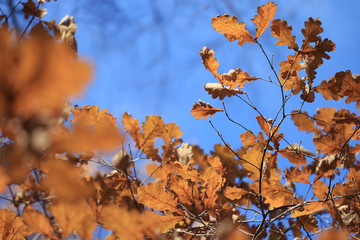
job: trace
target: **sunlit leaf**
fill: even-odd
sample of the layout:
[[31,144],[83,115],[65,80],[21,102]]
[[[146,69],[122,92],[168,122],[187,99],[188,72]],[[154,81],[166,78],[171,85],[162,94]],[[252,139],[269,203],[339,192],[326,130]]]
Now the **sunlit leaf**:
[[286,20],[281,21],[280,19],[277,19],[272,21],[271,29],[272,33],[272,36],[279,39],[276,43],[276,45],[282,46],[283,45],[288,45],[289,50],[290,49],[294,49],[296,51],[298,50],[298,46],[296,42],[295,41],[296,37],[292,35],[292,26],[287,24]]
[[218,15],[216,18],[212,18],[212,23],[215,31],[220,31],[220,34],[225,33],[225,38],[226,38],[231,42],[237,40],[239,45],[242,46],[247,42],[255,42],[255,41],[252,35],[245,28],[245,23],[241,22],[240,25],[236,16],[231,17],[230,15],[224,14],[226,15],[222,16]]
[[23,239],[30,234],[32,233],[28,231],[27,231],[23,222],[22,218],[17,216],[16,215],[15,213],[8,209],[0,209],[0,237],[1,239],[12,240],[16,240]]
[[270,22],[274,17],[278,6],[271,1],[268,2],[268,3],[260,7],[258,7],[257,11],[258,15],[255,16],[254,19],[250,20],[257,26],[256,32],[255,39],[258,39],[267,28],[269,26]]
[[213,116],[216,112],[225,111],[222,109],[216,108],[200,100],[199,99],[199,103],[194,103],[194,104],[191,110],[191,114],[198,120],[202,118],[204,118],[204,120],[210,116]]

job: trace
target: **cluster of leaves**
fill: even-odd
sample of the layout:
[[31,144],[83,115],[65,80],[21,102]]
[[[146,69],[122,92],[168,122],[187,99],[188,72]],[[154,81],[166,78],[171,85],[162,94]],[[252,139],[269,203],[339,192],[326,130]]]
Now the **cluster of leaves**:
[[[231,41],[238,40],[240,47],[246,43],[256,43],[263,50],[258,39],[270,24],[273,36],[279,39],[276,45],[286,45],[295,52],[281,63],[279,74],[269,62],[278,82],[269,81],[281,89],[282,106],[274,120],[265,118],[250,101],[246,101],[241,95],[248,95],[242,89],[246,84],[262,78],[252,76],[238,68],[223,74],[217,73],[219,64],[212,51],[205,47],[199,52],[205,66],[219,82],[206,84],[205,88],[213,98],[239,97],[260,114],[255,118],[263,132],[256,134],[241,125],[245,130],[241,136],[242,148],[235,150],[221,138],[225,145],[216,144],[211,155],[205,154],[198,146],[190,146],[181,140],[182,133],[175,123],[166,123],[158,116],[148,116],[142,124],[127,112],[121,117],[125,131],[132,139],[134,146],[126,150],[124,146],[124,133],[118,128],[116,119],[106,109],[101,110],[96,106],[71,107],[66,100],[79,94],[91,77],[91,66],[77,57],[75,33],[77,28],[73,18],[67,16],[57,24],[55,20],[48,22],[41,20],[47,10],[43,6],[47,2],[29,0],[13,7],[22,7],[23,16],[28,22],[24,30],[12,29],[9,21],[15,9],[6,15],[1,9],[0,48],[0,114],[1,146],[0,185],[2,209],[0,209],[0,238],[5,239],[34,239],[41,235],[48,239],[63,239],[70,236],[85,239],[92,239],[94,230],[99,227],[110,231],[106,239],[275,239],[293,237],[312,239],[313,235],[320,233],[323,240],[331,236],[336,238],[359,237],[359,165],[356,156],[360,146],[351,144],[353,140],[359,140],[360,118],[346,109],[321,108],[313,117],[300,110],[305,102],[314,102],[317,91],[327,99],[339,100],[347,96],[346,102],[359,102],[356,90],[359,79],[348,71],[335,74],[329,81],[324,81],[319,85],[315,84],[316,69],[329,57],[326,52],[334,51],[335,44],[318,36],[322,31],[320,21],[311,18],[305,23],[303,44],[300,49],[286,21],[273,20],[277,6],[271,2],[259,8],[253,21],[257,27],[255,37],[247,31],[244,23],[239,24],[237,18],[226,15],[213,18],[214,29],[223,33]],[[290,116],[299,130],[313,133],[313,142],[318,152],[314,154],[301,146],[288,144],[285,134],[280,133],[280,126]],[[226,108],[220,109],[200,101],[191,111],[196,118],[205,118],[220,111],[227,113]],[[303,102],[299,110],[288,113],[284,109],[289,99],[300,92]],[[137,162],[143,159],[148,162],[146,176],[137,173]],[[285,170],[278,168],[277,161],[280,156],[295,165]],[[295,192],[295,186],[300,183],[309,185],[308,195]],[[111,162],[99,154],[118,150]],[[347,170],[346,181],[336,183],[338,175]],[[107,166],[106,173],[98,171],[96,166]],[[305,70],[305,78],[298,77],[301,70]],[[332,219],[331,225],[325,218]]]
[[[255,35],[250,34],[243,22],[239,23],[236,17],[227,15],[214,17],[212,22],[214,29],[221,32],[230,41],[237,41],[241,47],[246,43],[254,43],[258,45],[266,58],[277,81],[252,76],[238,68],[223,74],[218,73],[219,62],[214,56],[214,51],[204,46],[200,53],[205,68],[212,73],[218,82],[205,84],[205,90],[214,98],[237,97],[243,101],[258,114],[256,120],[262,131],[256,134],[241,124],[231,119],[223,102],[223,108],[216,108],[202,101],[195,103],[191,111],[192,115],[198,119],[207,118],[218,112],[224,112],[231,122],[235,123],[246,131],[240,135],[242,145],[241,149],[232,149],[219,134],[222,140],[233,154],[232,162],[236,162],[240,170],[236,176],[241,178],[235,183],[222,157],[222,162],[227,174],[223,195],[236,207],[246,209],[245,214],[249,211],[255,212],[252,223],[245,228],[239,224],[249,221],[243,216],[237,216],[233,222],[237,229],[248,234],[253,240],[267,237],[271,239],[284,239],[289,235],[293,237],[310,239],[320,232],[320,239],[332,239],[359,238],[360,215],[359,208],[359,162],[356,156],[360,149],[358,144],[352,143],[360,140],[358,116],[345,109],[321,108],[312,116],[302,110],[305,103],[314,103],[316,93],[320,93],[327,100],[340,100],[346,96],[346,104],[354,102],[359,106],[360,100],[356,90],[360,81],[360,77],[348,71],[337,73],[327,81],[316,82],[316,71],[323,63],[323,59],[331,59],[327,53],[335,50],[335,44],[327,39],[323,39],[318,35],[324,31],[319,19],[309,18],[302,30],[303,38],[301,48],[297,43],[291,27],[285,20],[273,19],[277,8],[272,1],[258,8],[258,14],[251,20],[257,27]],[[264,80],[276,85],[280,90],[282,103],[274,119],[267,119],[257,108],[243,89],[246,83],[250,83],[256,80]],[[287,56],[287,60],[279,63],[280,68],[277,72],[258,39],[269,25],[273,36],[278,39],[275,45],[288,47],[293,53]],[[299,130],[313,134],[313,142],[317,152],[313,153],[296,144],[290,144],[286,139],[286,134],[280,132],[280,128],[285,119],[290,117]],[[298,110],[286,112],[286,103],[299,93],[302,100]],[[280,170],[276,164],[279,158],[287,159],[291,167]],[[305,194],[295,190],[297,186],[304,189],[303,184],[309,186]],[[228,195],[230,190],[238,194]]]

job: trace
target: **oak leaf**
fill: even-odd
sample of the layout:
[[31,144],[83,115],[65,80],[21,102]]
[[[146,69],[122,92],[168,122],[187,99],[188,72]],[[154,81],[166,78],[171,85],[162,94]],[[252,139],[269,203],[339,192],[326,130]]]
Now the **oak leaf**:
[[164,185],[161,181],[156,183],[149,183],[148,185],[144,185],[138,188],[138,202],[143,204],[148,207],[161,211],[168,211],[175,212],[181,214],[182,214],[182,212],[177,206],[178,202],[178,198],[173,195],[170,191],[164,189]]
[[301,51],[305,51],[312,48],[313,47],[309,44],[318,40],[318,35],[323,32],[323,28],[321,26],[321,21],[318,19],[314,19],[310,17],[305,23],[305,28],[301,30],[301,31],[305,38],[303,41],[302,48],[301,46]]
[[31,232],[27,231],[25,226],[21,217],[16,216],[16,214],[10,210],[8,209],[0,209],[0,237],[1,239],[12,240],[18,240],[23,239],[27,236],[31,234]]
[[223,166],[222,162],[221,162],[219,157],[218,156],[212,157],[214,156],[209,156],[208,155],[207,160],[211,167],[217,171],[221,176],[224,176],[225,174],[225,168]]
[[323,203],[321,202],[310,202],[309,204],[304,206],[301,210],[296,209],[295,208],[294,213],[291,214],[291,218],[292,216],[293,218],[303,216],[312,214],[317,212],[323,210]]
[[255,40],[259,38],[269,25],[271,20],[274,18],[277,9],[277,5],[275,4],[271,1],[268,2],[268,3],[262,6],[257,8],[257,13],[259,14],[255,16],[253,20],[252,18],[251,20],[257,27],[256,31]]
[[146,211],[144,216],[143,216],[146,221],[146,223],[149,223],[148,219],[151,219],[151,222],[156,228],[158,230],[162,233],[164,233],[168,232],[169,229],[173,229],[177,223],[178,223],[184,219],[184,217],[182,216],[176,216],[169,213],[167,213],[164,215],[160,215],[156,213],[148,211]]
[[225,188],[224,193],[225,197],[232,200],[239,199],[243,198],[241,197],[248,193],[249,192],[241,188],[228,186],[228,187]]
[[218,98],[221,100],[222,100],[226,97],[230,97],[239,94],[243,94],[246,92],[237,89],[233,89],[227,86],[223,86],[222,84],[218,83],[207,83],[204,87],[207,92],[211,95],[213,99]]
[[226,38],[231,42],[237,40],[239,45],[242,46],[247,42],[255,42],[255,41],[252,35],[245,28],[245,23],[241,22],[240,25],[236,16],[232,17],[226,14],[223,16],[218,15],[216,18],[212,18],[212,24],[215,31],[220,31],[220,34],[225,33],[225,38]]
[[291,163],[293,163],[297,165],[304,165],[308,162],[307,161],[305,157],[301,152],[297,151],[296,147],[295,149],[294,149],[290,147],[287,147],[282,150],[279,150],[279,152],[283,157],[288,159]]
[[344,72],[340,72],[336,73],[334,77],[331,77],[329,81],[326,82],[325,79],[320,85],[316,87],[316,91],[321,93],[326,100],[340,100],[345,97],[348,98],[344,101],[348,104],[352,102],[356,102],[359,107],[360,103],[360,75],[352,75],[351,71],[347,70],[349,71]]
[[327,196],[329,190],[328,187],[323,181],[319,180],[315,182],[312,188],[314,193],[318,198],[320,200],[324,200],[328,197]]
[[319,230],[318,223],[318,222],[315,216],[311,215],[303,215],[305,216],[300,216],[298,220],[301,223],[298,225],[302,226],[310,232],[315,233]]
[[279,39],[276,43],[276,45],[282,46],[283,45],[288,45],[288,48],[296,50],[297,52],[299,47],[295,41],[296,37],[292,35],[292,26],[287,24],[286,20],[281,21],[280,19],[275,19],[277,20],[273,20],[270,28],[272,32],[272,36]]
[[169,185],[171,190],[176,194],[178,198],[180,203],[188,205],[199,204],[197,202],[199,198],[199,193],[198,186],[194,184],[189,181],[187,181],[181,177],[173,174],[171,174],[169,178]]
[[136,211],[129,211],[128,209],[120,207],[111,203],[110,205],[103,207],[100,212],[100,221],[103,225],[104,229],[110,230],[114,231],[115,239],[129,239],[140,240],[144,239],[143,227],[143,223],[142,216]]
[[39,233],[43,234],[47,237],[52,239],[56,239],[56,237],[53,232],[53,229],[50,222],[49,218],[45,216],[40,212],[34,209],[30,206],[29,206],[24,209],[22,216],[25,223],[30,231],[34,233]]
[[314,124],[314,120],[311,118],[309,116],[307,112],[303,112],[293,111],[291,117],[291,118],[294,123],[298,128],[299,131],[305,131],[308,133],[317,131],[316,130],[316,128]]
[[206,69],[212,73],[218,80],[221,78],[221,74],[219,74],[217,73],[220,62],[218,62],[216,58],[212,55],[214,55],[214,51],[212,50],[208,50],[210,49],[206,47],[202,47],[204,48],[200,51],[200,55],[202,59],[202,61]]
[[281,68],[279,71],[279,78],[280,82],[284,85],[284,90],[292,90],[293,94],[295,95],[297,94],[305,88],[305,81],[299,77],[299,72],[301,69],[300,61],[301,59],[301,54],[296,54],[294,55],[289,55],[287,56],[287,60],[285,61],[280,62],[279,65]]
[[1,28],[0,33],[1,44],[0,49],[2,56],[0,63],[1,69],[0,80],[1,89],[5,89],[0,94],[0,112],[8,111],[12,115],[28,118],[34,115],[44,114],[46,116],[53,116],[62,112],[65,101],[70,97],[78,96],[81,91],[89,81],[91,76],[91,70],[90,65],[83,61],[71,59],[72,51],[66,47],[44,38],[34,37],[31,39],[26,39],[15,45],[10,39],[9,33]]
[[289,171],[286,171],[285,174],[287,181],[294,182],[298,182],[307,184],[311,184],[310,180],[309,182],[309,177],[311,174],[311,170],[307,168],[303,167],[301,171],[299,166],[295,166],[297,167],[290,167]]
[[194,103],[194,104],[191,110],[191,114],[198,120],[202,118],[204,118],[205,121],[209,116],[213,116],[216,112],[225,111],[222,109],[216,108],[200,100],[199,99],[199,103]]
[[[271,209],[284,206],[284,205],[288,205],[293,204],[296,199],[294,199],[294,193],[282,185],[280,181],[278,180],[274,180],[268,181],[270,180],[263,179],[262,182],[262,191],[261,193],[264,198],[265,196],[265,203],[271,204],[270,205],[270,209]],[[258,181],[250,184],[250,188],[256,192],[257,193],[259,193],[259,183]]]
[[116,125],[116,119],[105,109],[99,110],[98,106],[84,106],[80,109],[76,104],[73,110],[74,117],[71,121],[74,125],[69,141],[67,143],[68,147],[67,151],[70,152],[74,151],[77,152],[91,152],[95,150],[102,150],[106,151],[113,150],[121,144],[124,138],[119,130]]
[[205,182],[205,189],[202,190],[202,196],[204,205],[206,209],[210,210],[214,210],[217,204],[216,205],[216,201],[218,198],[218,191],[222,186],[225,182],[225,179],[212,168],[208,168],[202,175],[202,177]]
[[76,203],[72,202],[59,202],[50,206],[50,210],[54,216],[57,222],[61,227],[62,236],[66,237],[72,234],[76,231],[76,234],[80,236],[82,240],[83,239],[88,239],[92,238],[94,231],[97,225],[95,216],[85,202],[81,201]]
[[231,69],[228,73],[222,75],[221,83],[230,87],[230,89],[235,89],[237,86],[239,90],[240,89],[243,88],[246,82],[250,82],[259,79],[256,77],[248,76],[250,75],[246,72],[243,72],[241,69],[237,68],[235,70]]
[[257,116],[256,119],[258,123],[261,128],[270,139],[271,137],[271,142],[273,142],[276,149],[278,149],[279,145],[279,143],[283,137],[283,133],[279,134],[279,129],[277,125],[273,126],[273,121],[272,119],[268,119],[268,121],[265,117],[259,116]]

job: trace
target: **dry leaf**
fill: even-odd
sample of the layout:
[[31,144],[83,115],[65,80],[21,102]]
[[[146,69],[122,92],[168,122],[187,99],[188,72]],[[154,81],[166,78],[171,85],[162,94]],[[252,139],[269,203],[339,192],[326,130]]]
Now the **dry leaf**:
[[209,116],[213,116],[216,112],[224,111],[223,109],[215,108],[210,105],[211,104],[206,104],[206,103],[200,100],[199,99],[199,103],[194,103],[194,104],[191,110],[191,114],[198,120],[202,118],[204,118],[205,121]]

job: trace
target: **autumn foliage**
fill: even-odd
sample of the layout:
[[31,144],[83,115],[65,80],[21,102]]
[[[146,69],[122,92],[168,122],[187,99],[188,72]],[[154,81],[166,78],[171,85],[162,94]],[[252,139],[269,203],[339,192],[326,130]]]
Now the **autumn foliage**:
[[[236,41],[241,48],[251,43],[258,45],[268,63],[275,80],[254,76],[239,68],[225,73],[218,73],[219,64],[214,51],[204,47],[199,53],[205,68],[215,77],[214,82],[205,85],[205,89],[213,99],[237,98],[246,103],[257,115],[252,121],[257,123],[261,131],[257,133],[230,118],[224,103],[221,107],[215,107],[201,100],[193,105],[190,113],[199,120],[222,114],[242,129],[238,148],[233,148],[210,121],[222,144],[216,144],[211,154],[205,154],[200,147],[183,143],[181,129],[174,123],[165,123],[160,116],[149,115],[143,123],[128,113],[124,113],[120,122],[106,110],[93,106],[71,106],[67,99],[78,96],[91,79],[93,67],[77,55],[76,25],[73,17],[64,17],[59,23],[43,21],[45,1],[29,0],[14,7],[22,8],[26,28],[21,30],[9,24],[10,15],[1,15],[0,42],[0,116],[1,144],[0,187],[2,208],[0,212],[0,239],[36,239],[41,235],[47,239],[64,239],[68,237],[91,239],[96,228],[108,230],[107,239],[360,239],[360,169],[357,155],[360,150],[359,140],[360,116],[346,109],[318,108],[314,115],[303,111],[304,104],[315,104],[317,99],[340,100],[360,106],[359,76],[347,71],[337,73],[322,82],[316,79],[317,70],[335,49],[335,43],[319,36],[323,31],[320,20],[309,17],[298,42],[286,20],[274,19],[278,6],[271,1],[257,9],[257,14],[251,21],[257,27],[253,34],[246,29],[246,24],[229,15],[217,16],[212,19],[213,28],[231,42]],[[244,89],[256,81],[277,86],[282,104],[273,118],[265,117],[254,104]],[[271,31],[277,46],[286,46],[291,53],[277,67],[269,58],[259,40],[267,28]],[[286,132],[281,131],[286,119],[291,119],[297,130],[312,134],[312,142],[301,145],[289,143]],[[137,173],[139,159],[145,160],[147,173],[145,177]],[[287,103],[294,98],[302,100],[298,109],[287,110]],[[110,161],[103,154],[117,152]],[[313,145],[317,152],[305,150],[306,145]],[[97,170],[99,166],[107,166],[107,172]]]

